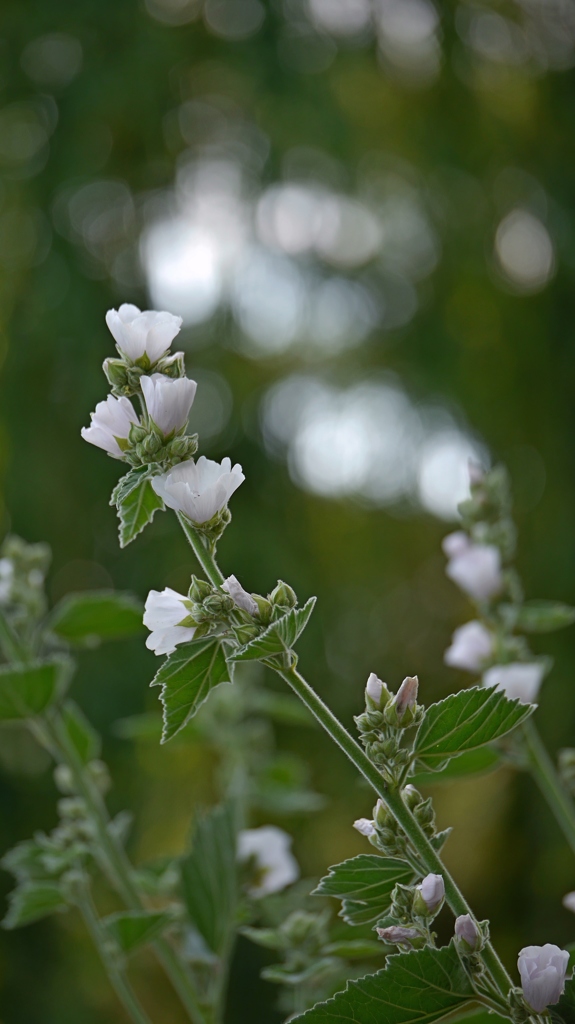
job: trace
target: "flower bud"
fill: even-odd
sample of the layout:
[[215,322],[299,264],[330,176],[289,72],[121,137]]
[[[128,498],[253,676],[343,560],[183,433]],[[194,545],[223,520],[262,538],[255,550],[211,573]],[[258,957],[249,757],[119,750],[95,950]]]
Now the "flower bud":
[[213,588],[211,584],[202,579],[192,576],[191,584],[188,593],[189,599],[195,603],[200,603],[213,593]]
[[539,1014],[548,1006],[558,1002],[564,990],[565,980],[569,959],[569,953],[553,944],[548,943],[542,946],[529,946],[522,949],[519,954],[518,961],[518,966],[524,998],[530,1007]]
[[256,617],[264,624],[268,624],[270,622],[273,609],[271,602],[262,596],[257,594],[252,594],[253,599],[257,607]]
[[406,728],[412,724],[416,707],[416,702],[419,684],[417,676],[405,678],[393,700],[388,704],[385,710],[385,719],[389,725],[401,728]]
[[139,423],[136,423],[131,426],[128,438],[131,445],[135,445],[144,441],[148,435],[149,432],[147,428]]
[[378,678],[372,671],[368,679],[365,690],[365,697],[368,710],[381,710],[391,700],[391,695],[385,683]]
[[54,781],[59,791],[64,794],[71,794],[75,792],[75,786],[72,773],[69,767],[64,764],[58,764],[54,770]]
[[380,939],[385,942],[399,945],[408,949],[416,949],[421,948],[425,945],[426,937],[416,928],[393,925],[386,927],[376,929]]
[[445,898],[445,890],[443,876],[431,873],[430,872],[416,888],[413,906],[414,913],[421,917],[426,917],[435,916],[440,910]]
[[366,818],[361,818],[354,821],[353,826],[359,833],[368,838],[376,835],[376,831],[373,821]]
[[258,606],[252,596],[246,592],[234,575],[232,575],[226,579],[222,585],[222,589],[229,595],[235,605],[252,616],[256,615],[258,611]]
[[168,356],[163,356],[156,365],[156,371],[163,374],[168,377],[175,379],[185,376],[185,368],[184,353],[180,351]]
[[412,784],[408,784],[403,790],[403,797],[407,807],[412,811],[423,802],[422,796],[416,788]]
[[456,918],[455,925],[455,935],[456,943],[462,953],[474,953],[481,949],[483,938],[481,931],[470,915],[466,914]]
[[143,456],[153,456],[158,452],[162,445],[162,442],[155,432],[147,435],[141,444],[141,448]]
[[373,810],[374,818],[375,823],[381,828],[385,828],[389,826],[390,819],[390,815],[386,807],[381,798],[378,798],[377,802]]
[[297,605],[297,597],[292,587],[282,581],[279,581],[276,587],[269,596],[269,600],[274,604],[280,607],[292,608]]
[[113,358],[107,358],[103,364],[103,370],[110,385],[116,388],[122,388],[126,386],[127,382],[127,369],[124,360]]

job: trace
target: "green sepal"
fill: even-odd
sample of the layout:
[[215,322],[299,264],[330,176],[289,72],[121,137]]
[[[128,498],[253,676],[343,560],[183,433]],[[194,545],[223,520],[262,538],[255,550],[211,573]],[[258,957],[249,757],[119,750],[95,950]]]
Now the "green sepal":
[[297,640],[307,625],[316,601],[316,597],[311,597],[302,608],[293,608],[275,621],[259,636],[235,650],[229,657],[234,661],[260,660],[290,651]]
[[73,671],[73,664],[69,659],[62,657],[55,657],[47,660],[33,662],[23,665],[10,665],[0,667],[0,721],[5,721],[30,718],[40,714],[49,706],[59,700],[65,691]]
[[194,715],[206,699],[213,688],[223,682],[232,682],[232,672],[226,661],[223,646],[219,637],[212,636],[207,638],[182,644],[171,654],[165,660],[152,681],[151,686],[161,686],[160,699],[163,705],[163,717],[164,725],[161,743],[166,742],[178,733]]
[[440,771],[450,759],[464,752],[477,749],[507,734],[532,714],[534,706],[508,699],[502,692],[490,687],[474,687],[454,694],[428,708],[414,740],[414,753],[417,759],[417,769]]

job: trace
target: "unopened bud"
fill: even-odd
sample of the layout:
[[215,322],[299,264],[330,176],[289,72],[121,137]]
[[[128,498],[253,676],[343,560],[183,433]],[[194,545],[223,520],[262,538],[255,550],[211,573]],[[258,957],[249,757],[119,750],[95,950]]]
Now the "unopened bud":
[[156,372],[161,373],[171,378],[179,378],[185,376],[185,361],[183,352],[177,352],[169,356],[163,356],[157,363],[155,367]]
[[297,597],[292,587],[282,581],[278,581],[277,585],[269,596],[269,600],[274,604],[281,607],[292,608],[297,605]]
[[129,440],[132,445],[138,444],[145,440],[148,435],[148,432],[147,428],[138,423],[139,424],[134,424],[130,427]]
[[182,460],[186,460],[192,457],[196,452],[198,448],[198,434],[177,437],[172,440],[169,446],[169,453],[171,458]]
[[374,818],[377,825],[382,828],[388,827],[390,816],[385,805],[381,799],[379,798],[373,810]]
[[393,925],[388,927],[381,928],[377,928],[377,932],[380,939],[385,942],[399,945],[408,949],[415,949],[422,948],[425,944],[426,940],[424,935],[416,928]]
[[378,678],[375,673],[371,672],[366,685],[365,692],[366,703],[368,710],[380,710],[391,700],[391,695],[385,683]]
[[156,454],[162,445],[162,440],[154,433],[149,433],[140,445],[143,456]]
[[385,709],[384,716],[386,721],[389,725],[401,728],[406,728],[412,724],[417,705],[416,704],[419,683],[417,676],[405,678],[395,696]]
[[267,624],[271,621],[271,617],[273,609],[273,606],[269,600],[258,594],[251,594],[257,606],[257,611],[256,616],[263,624]]
[[435,815],[431,796],[428,799],[417,805],[414,811],[414,815],[418,823],[423,826],[433,823]]
[[417,806],[423,802],[421,795],[417,789],[412,784],[408,784],[403,790],[403,795],[404,801],[409,809],[413,811]]
[[413,906],[414,913],[421,917],[435,916],[440,910],[445,898],[445,890],[443,877],[441,875],[430,873],[423,880],[416,888]]
[[213,588],[211,584],[206,581],[192,575],[191,583],[188,591],[188,595],[191,601],[195,603],[200,603],[213,593]]
[[456,942],[463,953],[471,953],[476,952],[482,947],[483,937],[481,931],[470,915],[466,914],[456,918],[455,925],[455,934]]
[[64,794],[72,794],[75,790],[72,772],[67,765],[62,764],[58,764],[54,770],[54,781],[59,791]]
[[126,365],[122,359],[108,358],[103,362],[103,370],[111,386],[121,388],[125,386],[127,382],[127,370]]
[[361,818],[354,821],[353,826],[359,833],[368,838],[376,835],[376,832],[373,821],[366,818]]

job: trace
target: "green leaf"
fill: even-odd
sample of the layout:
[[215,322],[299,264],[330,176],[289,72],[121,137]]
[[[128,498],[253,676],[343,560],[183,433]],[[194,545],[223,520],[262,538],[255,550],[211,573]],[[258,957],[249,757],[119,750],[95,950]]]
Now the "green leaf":
[[143,475],[128,492],[122,496],[117,505],[120,521],[119,536],[121,549],[127,546],[144,528],[153,518],[155,512],[165,508],[163,501],[153,490],[149,477]]
[[414,878],[413,869],[404,860],[382,857],[375,854],[362,854],[329,868],[329,874],[322,879],[313,894],[339,898],[343,901],[340,915],[349,925],[361,925],[376,921],[388,911],[391,901],[391,894],[396,884],[409,884]]
[[236,661],[259,660],[291,650],[296,641],[306,627],[317,599],[312,596],[303,607],[291,609],[288,613],[273,623],[258,637],[234,651],[230,659]]
[[181,861],[181,876],[183,897],[189,918],[200,933],[210,949],[218,955],[222,953],[235,922],[238,893],[236,822],[232,805],[226,804],[212,809],[196,821],[193,835],[191,852]]
[[129,953],[153,940],[174,922],[173,914],[166,912],[128,911],[116,913],[102,919],[102,925],[124,953]]
[[419,767],[433,771],[439,770],[452,758],[461,753],[476,749],[508,733],[531,714],[535,707],[507,699],[503,693],[492,688],[474,687],[452,695],[428,708],[415,739],[414,749]]
[[142,619],[143,609],[141,603],[131,595],[115,593],[110,591],[100,591],[68,595],[57,605],[49,619],[49,627],[52,632],[70,644],[93,647],[102,641],[119,639],[131,636],[141,632],[143,628]]
[[210,691],[220,683],[232,681],[221,642],[218,637],[210,637],[179,646],[163,663],[150,685],[162,687],[160,695],[164,711],[164,726],[161,743],[170,739],[185,726],[208,696]]
[[62,722],[68,738],[83,764],[86,764],[99,757],[101,750],[101,738],[85,716],[77,704],[71,700],[67,700],[62,707]]
[[562,603],[540,600],[527,602],[516,611],[515,620],[515,629],[530,633],[545,633],[557,630],[573,624],[575,620],[575,608]]
[[29,718],[39,714],[62,695],[71,677],[73,666],[69,660],[64,658],[53,658],[49,660],[33,662],[22,666],[0,666],[0,721]]
[[9,896],[9,909],[2,923],[3,928],[13,929],[33,922],[57,912],[61,912],[67,909],[67,903],[58,884],[50,882],[26,882],[15,889]]
[[554,1024],[575,1024],[575,980],[571,979],[566,981],[564,993],[558,1003],[547,1007]]
[[4,870],[13,874],[19,883],[37,879],[45,879],[47,873],[44,861],[46,850],[37,839],[29,839],[21,842],[5,853],[1,860],[0,864]]
[[410,780],[415,786],[447,782],[466,776],[487,774],[497,769],[502,763],[500,754],[493,748],[486,746],[454,757],[440,772],[418,772]]
[[118,507],[131,491],[135,489],[143,479],[150,475],[150,471],[148,466],[142,466],[137,468],[133,468],[118,481],[112,492],[109,504]]
[[426,948],[408,953],[388,956],[386,968],[376,973],[348,983],[346,990],[293,1019],[308,1024],[401,1024],[430,1024],[464,1007],[474,1000],[474,991],[453,944],[440,949]]
[[380,942],[374,940],[364,939],[351,939],[331,943],[323,949],[323,953],[328,956],[337,956],[346,959],[362,959],[377,956],[381,956],[385,954],[385,946]]

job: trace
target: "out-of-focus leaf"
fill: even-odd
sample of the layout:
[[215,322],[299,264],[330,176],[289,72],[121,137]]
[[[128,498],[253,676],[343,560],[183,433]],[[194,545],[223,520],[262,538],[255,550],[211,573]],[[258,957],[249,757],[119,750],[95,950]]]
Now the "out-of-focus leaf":
[[294,1019],[309,1024],[401,1024],[431,1024],[474,1001],[474,991],[470,980],[453,945],[439,949],[426,948],[408,953],[388,956],[386,968],[376,973],[348,983],[346,989],[327,1001],[320,1003]]
[[19,666],[0,666],[0,721],[29,718],[38,715],[63,695],[71,677],[73,665],[69,659],[58,657],[43,661],[38,661]]
[[167,912],[128,911],[114,914],[102,919],[102,925],[124,953],[129,953],[153,940],[169,927],[173,922],[173,916]]
[[102,641],[119,639],[135,635],[143,630],[142,617],[143,609],[141,604],[134,596],[107,591],[100,591],[68,595],[56,606],[49,620],[50,630],[60,638],[73,645],[84,646],[96,646]]
[[360,959],[384,955],[386,951],[385,947],[382,942],[366,939],[352,939],[334,942],[325,947],[323,951],[326,955],[341,957],[345,959]]
[[414,747],[418,767],[430,770],[439,770],[452,758],[462,753],[481,747],[506,734],[527,718],[535,708],[531,705],[523,704],[516,700],[509,700],[503,693],[492,688],[474,687],[454,694],[428,708],[416,736]]
[[68,905],[57,882],[38,881],[36,882],[27,882],[17,887],[9,896],[9,909],[2,923],[3,927],[7,929],[13,929],[34,922],[52,914],[66,910]]
[[181,874],[183,898],[190,920],[200,933],[211,950],[218,955],[222,952],[234,923],[238,898],[237,847],[235,816],[232,805],[225,804],[212,809],[196,821],[192,839],[191,852],[181,860]]
[[164,712],[164,725],[162,737],[162,744],[172,738],[193,716],[206,699],[213,688],[223,682],[231,682],[231,675],[220,640],[215,636],[181,645],[164,661],[150,685],[162,687],[160,697]]
[[92,760],[99,757],[101,750],[101,739],[99,735],[87,719],[77,704],[71,700],[67,700],[62,709],[62,722],[68,738],[82,762],[86,764]]
[[384,916],[390,905],[392,891],[397,883],[408,884],[413,880],[414,874],[412,867],[403,860],[383,857],[376,854],[362,854],[329,868],[329,874],[321,880],[313,894],[335,897],[343,901],[340,914],[349,925],[360,925],[373,922]]
[[539,600],[527,602],[518,608],[507,606],[507,617],[518,631],[530,633],[546,633],[567,627],[575,622],[575,608],[571,606],[558,602]]

